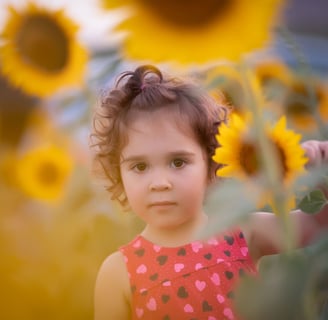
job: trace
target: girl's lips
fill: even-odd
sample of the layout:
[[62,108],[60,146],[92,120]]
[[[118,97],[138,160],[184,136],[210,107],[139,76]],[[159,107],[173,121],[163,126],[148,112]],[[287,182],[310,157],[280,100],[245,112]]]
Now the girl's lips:
[[150,203],[149,207],[164,207],[171,206],[176,204],[175,202],[167,201],[157,201],[159,202],[154,202]]

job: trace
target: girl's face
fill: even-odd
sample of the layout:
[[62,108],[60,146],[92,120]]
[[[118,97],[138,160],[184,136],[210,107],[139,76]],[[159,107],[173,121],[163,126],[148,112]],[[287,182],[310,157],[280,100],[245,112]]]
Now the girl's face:
[[130,207],[140,218],[146,222],[147,226],[156,230],[185,228],[194,225],[203,215],[202,206],[208,182],[208,172],[206,156],[203,150],[190,130],[183,123],[179,129],[175,116],[163,108],[152,113],[139,113],[130,124],[128,130],[128,144],[122,149],[120,167],[123,184]]

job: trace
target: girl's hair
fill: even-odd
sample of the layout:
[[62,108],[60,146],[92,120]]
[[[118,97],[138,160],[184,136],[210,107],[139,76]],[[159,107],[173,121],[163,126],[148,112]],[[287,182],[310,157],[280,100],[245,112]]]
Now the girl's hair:
[[218,103],[203,91],[195,84],[189,81],[162,75],[161,71],[152,65],[144,65],[139,67],[134,71],[129,71],[120,75],[113,88],[103,92],[93,118],[93,131],[91,135],[91,147],[95,152],[94,159],[94,167],[96,174],[109,180],[109,184],[106,188],[111,194],[111,200],[118,200],[123,206],[127,203],[120,172],[120,159],[121,151],[127,142],[127,127],[137,112],[152,112],[164,108],[178,113],[180,122],[192,130],[199,143],[207,155],[209,179],[214,180],[216,170],[218,166],[212,159],[217,143],[215,136],[218,126],[221,122],[226,121],[228,109]]

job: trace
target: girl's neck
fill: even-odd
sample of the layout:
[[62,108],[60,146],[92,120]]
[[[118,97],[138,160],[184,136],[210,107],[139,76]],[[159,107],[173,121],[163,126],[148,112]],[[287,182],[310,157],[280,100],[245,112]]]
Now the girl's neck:
[[173,229],[167,228],[163,228],[159,229],[149,225],[147,225],[141,233],[144,238],[158,245],[162,246],[171,247],[175,247],[183,245],[191,242],[197,240],[200,232],[205,226],[207,224],[208,218],[203,212],[202,215],[195,221],[191,223],[187,223],[178,227]]

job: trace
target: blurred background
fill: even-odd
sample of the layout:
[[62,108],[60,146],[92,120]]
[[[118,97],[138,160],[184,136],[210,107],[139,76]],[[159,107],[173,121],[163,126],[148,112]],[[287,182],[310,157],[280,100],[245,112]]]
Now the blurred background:
[[[218,50],[222,55],[215,58],[210,54],[206,57],[206,44],[198,45],[208,27],[193,28],[191,33],[185,25],[175,29],[169,26],[172,37],[163,29],[163,40],[173,41],[188,33],[196,55],[188,61],[188,52],[161,52],[151,40],[136,39],[125,44],[126,30],[117,28],[131,13],[125,6],[136,6],[135,15],[142,14],[151,21],[156,21],[156,10],[153,16],[141,6],[148,1],[44,0],[0,0],[0,209],[0,319],[8,320],[67,319],[93,319],[93,290],[97,271],[105,257],[132,238],[142,228],[142,224],[130,212],[123,212],[117,204],[112,202],[105,188],[106,182],[95,178],[92,172],[92,153],[89,147],[92,113],[100,92],[111,85],[120,72],[132,69],[141,62],[154,63],[166,69],[197,77],[214,95],[221,91],[224,99],[240,113],[244,107],[242,80],[229,61],[243,58],[259,79],[268,101],[267,106],[272,114],[285,114],[291,127],[306,138],[327,138],[328,104],[327,78],[328,66],[328,1],[321,0],[254,1],[254,5],[243,0],[236,0],[235,4],[243,7],[247,29],[233,14],[226,30],[218,25],[218,33],[209,38],[208,48],[217,48],[222,38],[227,49],[234,48],[236,43],[245,43],[245,53],[241,47],[232,53]],[[174,9],[174,2],[167,0],[167,9],[175,12],[170,18],[184,21],[182,9],[192,3],[201,8],[212,1],[174,1],[180,5]],[[260,32],[269,16],[271,20],[263,41],[258,41],[251,28]],[[159,33],[165,24],[161,15],[156,26]],[[137,19],[129,31],[137,38]],[[146,31],[153,29],[145,24]],[[247,21],[248,12],[251,18]]]

